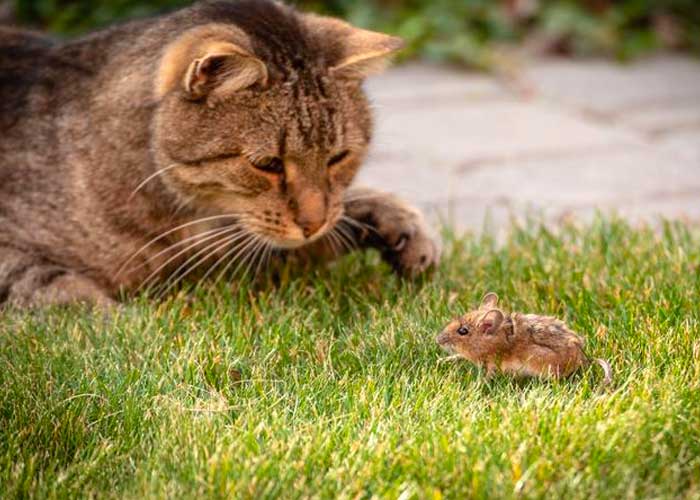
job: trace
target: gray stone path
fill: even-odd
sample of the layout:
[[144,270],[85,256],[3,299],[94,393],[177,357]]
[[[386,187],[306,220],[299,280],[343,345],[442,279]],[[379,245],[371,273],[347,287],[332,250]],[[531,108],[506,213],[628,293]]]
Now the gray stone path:
[[358,180],[362,183],[392,191],[421,206],[433,221],[440,220],[461,229],[481,229],[487,216],[494,228],[504,227],[510,217],[534,213],[553,221],[572,215],[586,219],[598,211],[615,212],[634,221],[658,221],[659,216],[700,221],[700,60],[667,55],[622,66],[610,61],[541,60],[527,65],[516,85],[498,78],[425,64],[404,65],[368,81],[367,89],[376,107],[376,133],[371,155]]

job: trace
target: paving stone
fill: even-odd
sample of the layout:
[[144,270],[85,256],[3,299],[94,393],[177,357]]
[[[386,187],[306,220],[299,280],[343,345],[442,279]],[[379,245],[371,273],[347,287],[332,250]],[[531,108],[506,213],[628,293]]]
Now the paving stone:
[[356,183],[389,191],[415,203],[433,202],[442,198],[448,199],[450,195],[450,186],[456,176],[446,169],[435,168],[415,155],[391,155],[383,160],[370,157],[358,176]]
[[473,196],[477,192],[481,198],[495,199],[502,198],[533,202],[540,205],[555,204],[572,207],[583,205],[621,205],[625,203],[686,195],[689,191],[700,195],[700,169],[696,164],[675,159],[664,152],[652,147],[646,147],[629,151],[606,153],[578,158],[561,159],[557,161],[541,160],[517,160],[497,167],[474,170],[459,177],[453,189],[455,196]]
[[542,94],[531,100],[522,100],[485,76],[419,65],[396,69],[371,81],[370,92],[379,102],[375,144],[358,182],[396,193],[423,208],[431,221],[479,231],[487,223],[491,228],[504,229],[512,218],[521,219],[528,214],[537,214],[551,222],[571,215],[588,220],[598,211],[615,212],[633,221],[654,221],[661,217],[700,219],[700,89],[700,63],[691,59],[662,57],[622,67],[610,62],[552,61],[537,63],[529,70]]
[[665,135],[657,141],[657,144],[675,158],[681,159],[691,162],[700,170],[700,128],[688,130],[678,130],[671,134]]
[[[411,162],[376,164],[361,174],[360,179],[365,184],[392,192],[432,212],[431,219],[452,222],[460,228],[479,229],[483,224],[484,217],[490,210],[497,223],[505,223],[511,215],[540,209],[548,217],[559,217],[569,213],[594,213],[596,209],[653,217],[658,213],[672,217],[687,215],[693,217],[700,216],[700,164],[676,159],[669,153],[652,147],[647,147],[631,151],[609,152],[584,157],[553,160],[513,160],[501,165],[474,169],[461,174],[422,167]],[[658,207],[666,210],[657,212]]]
[[619,118],[619,123],[626,127],[642,132],[651,136],[668,135],[677,131],[682,132],[688,129],[696,129],[700,130],[700,98],[697,102],[683,103],[679,102],[671,104],[661,108],[657,107],[646,109],[635,110],[621,114]]
[[544,207],[525,204],[509,204],[486,206],[476,206],[458,205],[454,207],[450,219],[443,216],[441,211],[429,206],[423,208],[429,223],[439,227],[446,225],[456,231],[478,233],[484,231],[494,234],[500,241],[508,233],[514,221],[521,225],[525,225],[528,219],[544,223],[554,228],[564,222],[575,221],[579,223],[589,223],[600,214],[607,217],[615,216],[623,218],[633,224],[650,224],[656,228],[663,220],[679,220],[697,227],[700,216],[700,203],[683,203],[673,200],[638,205],[626,205],[619,207],[595,206],[584,206],[566,209],[556,206]]
[[507,95],[501,85],[494,79],[487,76],[449,68],[444,66],[422,63],[411,63],[392,68],[387,72],[381,75],[369,78],[365,84],[365,88],[373,103],[380,107],[388,104],[408,106],[417,108],[429,106],[436,100],[442,100],[456,98],[464,101],[502,98]]
[[597,210],[618,212],[636,220],[654,218],[658,213],[668,217],[698,217],[700,213],[700,165],[693,162],[676,160],[667,153],[651,147],[625,152],[610,153],[580,158],[572,158],[553,162],[545,160],[516,161],[506,165],[473,171],[452,182],[455,199],[451,205],[461,212],[461,206],[505,207],[516,214],[529,210],[541,210],[551,219],[567,214],[590,215]]
[[635,134],[617,127],[594,124],[548,105],[536,102],[502,101],[472,103],[466,104],[456,99],[449,103],[437,104],[425,109],[412,109],[394,108],[388,105],[378,111],[375,136],[377,153],[403,155],[407,152],[419,157],[432,168],[468,168],[481,162],[491,163],[521,156],[564,154],[570,152],[577,155],[588,150],[615,147],[633,147],[641,143]]
[[690,103],[700,101],[700,63],[690,58],[667,55],[639,61],[628,65],[621,65],[613,61],[581,61],[566,59],[558,59],[535,62],[528,68],[527,74],[530,81],[541,95],[578,108],[602,114],[617,114],[633,109],[642,109],[652,107],[663,107],[673,102]]

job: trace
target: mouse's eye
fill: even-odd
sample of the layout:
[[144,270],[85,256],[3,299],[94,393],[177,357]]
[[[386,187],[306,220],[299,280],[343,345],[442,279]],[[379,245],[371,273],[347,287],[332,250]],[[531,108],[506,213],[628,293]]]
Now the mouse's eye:
[[466,326],[461,326],[457,329],[457,333],[462,336],[467,335],[469,332],[469,328]]

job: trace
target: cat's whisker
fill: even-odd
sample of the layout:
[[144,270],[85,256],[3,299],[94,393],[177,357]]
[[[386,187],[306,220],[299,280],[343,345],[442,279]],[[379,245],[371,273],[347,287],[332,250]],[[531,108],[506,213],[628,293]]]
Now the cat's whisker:
[[262,240],[258,235],[256,235],[254,244],[250,250],[248,250],[248,254],[244,256],[244,260],[241,267],[242,271],[241,278],[247,277],[251,266],[255,259],[257,252],[260,247]]
[[363,222],[357,220],[345,214],[343,214],[340,218],[342,222],[346,222],[349,224],[359,228],[364,228],[368,229],[372,227],[370,225]]
[[[190,258],[173,273],[168,281],[168,285],[158,296],[164,296],[193,271],[204,263],[210,258],[215,255],[229,245],[241,238],[241,232],[222,238],[201,250]],[[194,262],[190,264],[193,260]]]
[[352,232],[344,227],[342,222],[335,226],[337,228],[338,234],[345,237],[349,244],[350,251],[357,250],[358,246],[353,235],[351,234]]
[[[218,266],[224,262],[228,257],[240,247],[240,245],[248,241],[247,239],[238,245],[226,251],[206,272],[201,278],[200,282],[204,282]],[[246,236],[250,236],[251,233],[246,232]]]
[[235,276],[239,270],[243,270],[245,265],[245,270],[240,276],[241,279],[245,277],[255,254],[256,249],[259,247],[260,239],[257,235],[253,235],[251,243],[245,251],[241,259],[231,275]]
[[331,230],[324,235],[324,241],[328,243],[329,246],[335,257],[338,257],[340,254],[335,242],[333,238],[334,236],[333,231]]
[[[235,245],[226,251],[207,271],[200,281],[201,283],[212,274],[218,267],[226,262],[225,266],[210,285],[207,294],[209,297],[216,289],[218,283],[231,265],[249,246],[253,237],[252,233],[244,231],[244,238]],[[235,253],[237,254],[232,258],[231,255]]]
[[268,241],[268,243],[265,257],[265,261],[263,265],[265,267],[266,267],[271,263],[273,254],[275,248],[273,243]]
[[[215,239],[212,242],[201,248],[188,257],[174,272],[169,273],[167,277],[160,287],[167,286],[177,279],[179,274],[190,266],[205,253],[218,246],[224,241],[229,243],[235,240],[241,232],[236,228],[230,228],[230,230],[225,232],[219,233],[206,239]],[[158,278],[157,270],[146,280],[142,286],[150,287]],[[186,250],[179,252],[180,255],[186,254],[190,250],[203,242],[200,242]],[[171,262],[179,256],[179,255],[170,259]]]
[[[213,244],[206,246],[187,260],[185,264],[189,263],[192,259],[220,241],[220,238],[224,237],[229,234],[238,230],[237,226],[228,226],[213,234],[202,238],[201,238],[175,254],[169,258],[159,266],[142,282],[137,291],[148,287],[150,283],[158,277],[159,273],[169,265],[180,257],[186,254],[201,244],[214,239]],[[170,276],[174,276],[173,272]],[[180,269],[178,267],[177,273]]]
[[198,242],[194,245],[187,247],[189,249],[209,239],[203,237],[216,233],[220,233],[234,226],[228,225],[229,226],[220,227],[208,230],[194,235],[178,241],[162,250],[149,258],[138,266],[129,269],[128,273],[130,274],[148,265],[148,264],[162,255],[170,251],[191,241],[204,238],[203,240]]
[[354,242],[362,241],[364,241],[368,234],[373,234],[381,239],[381,236],[377,229],[371,225],[361,221],[356,220],[346,215],[342,215],[342,222],[348,225],[347,229],[353,236]]
[[[234,256],[229,259],[229,261],[219,274],[217,276],[212,286],[213,289],[217,286],[219,282],[226,274],[233,264],[237,262],[238,258],[244,254],[258,238],[255,234],[251,233],[246,234],[248,237],[243,244],[241,244],[236,248],[237,252]],[[234,274],[236,273],[241,264],[240,262],[233,273]],[[229,255],[234,252],[229,252],[228,256]]]
[[249,216],[237,216],[238,221],[247,225],[250,232],[268,232],[276,235],[283,236],[285,235],[285,227],[266,223],[258,218],[253,217]]
[[336,247],[338,248],[338,256],[342,255],[348,251],[346,244],[343,242],[337,233],[337,231],[334,226],[331,232],[333,239],[336,243]]
[[177,206],[170,216],[172,220],[174,218],[179,214],[187,207],[196,199],[196,196],[191,196],[184,198],[179,201]]
[[[259,238],[258,242],[253,248],[250,253],[250,258],[248,263],[242,276],[242,277],[246,277],[252,269],[252,265],[255,263],[259,256],[259,253],[264,246],[265,242],[262,238]],[[252,278],[256,275],[252,275],[250,277]]]
[[265,259],[265,256],[270,248],[273,247],[271,243],[264,239],[262,239],[263,244],[261,252],[260,258],[257,265],[254,276],[258,276],[261,270],[261,267]]
[[131,201],[136,194],[149,182],[153,179],[167,171],[180,166],[179,164],[175,163],[158,170],[143,180],[134,190],[127,199],[127,203]]
[[275,246],[271,243],[268,247],[268,252],[267,254],[265,266],[269,266],[272,262],[275,254]]
[[335,236],[340,245],[341,249],[344,253],[348,253],[352,252],[352,248],[351,248],[346,240],[342,237],[338,231],[337,226],[333,228],[332,232]]
[[263,232],[267,232],[275,235],[284,236],[285,232],[276,227],[260,225],[256,224],[250,224],[250,228],[251,232],[259,233]]
[[210,216],[194,220],[177,226],[157,236],[144,245],[120,266],[115,275],[115,280],[122,273],[128,264],[145,250],[163,238],[181,229],[200,223],[227,218],[235,218],[235,214],[224,214],[222,215]]

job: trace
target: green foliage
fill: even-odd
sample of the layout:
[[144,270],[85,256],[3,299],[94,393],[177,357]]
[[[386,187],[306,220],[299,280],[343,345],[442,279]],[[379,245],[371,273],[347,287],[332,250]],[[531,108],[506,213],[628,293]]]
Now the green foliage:
[[[358,25],[397,34],[405,38],[409,46],[403,57],[418,56],[488,68],[500,59],[500,46],[534,38],[543,41],[548,49],[579,55],[602,54],[624,59],[640,55],[664,46],[686,48],[700,53],[700,2],[695,0],[359,0],[296,0],[300,7],[342,17]],[[154,14],[191,3],[186,0],[114,0],[95,2],[91,0],[14,0],[19,20],[42,27],[57,33],[71,35],[121,19]]]
[[[302,272],[290,268],[265,283],[218,290],[198,289],[194,302],[177,296],[159,305],[141,298],[111,317],[92,316],[79,309],[30,313],[6,312],[0,320],[0,489],[4,498],[58,497],[255,498],[442,498],[697,498],[700,486],[700,234],[679,224],[666,224],[661,231],[634,229],[620,221],[601,219],[586,227],[567,226],[555,233],[537,226],[517,230],[500,246],[487,237],[448,240],[445,260],[432,277],[415,283],[398,280],[373,254],[352,255],[329,267]],[[600,387],[601,372],[593,368],[564,382],[516,382],[502,376],[489,381],[466,363],[437,363],[442,354],[434,336],[449,318],[475,304],[487,289],[499,293],[506,308],[559,315],[586,337],[588,353],[611,360],[615,379],[611,388]]]
[[96,2],[91,0],[66,1],[56,0],[15,0],[15,11],[20,21],[27,24],[36,25],[58,34],[69,35],[75,35],[97,27],[101,27],[119,20],[152,15],[192,3],[186,0],[113,0]]

